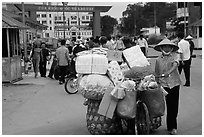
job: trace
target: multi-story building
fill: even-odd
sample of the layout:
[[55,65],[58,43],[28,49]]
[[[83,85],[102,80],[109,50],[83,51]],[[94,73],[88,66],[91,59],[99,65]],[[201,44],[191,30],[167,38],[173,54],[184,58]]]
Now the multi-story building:
[[177,19],[181,19],[181,24],[184,24],[184,32],[186,36],[188,35],[192,35],[194,38],[195,47],[197,48],[201,48],[202,46],[202,2],[178,2],[177,5]]
[[[49,27],[45,30],[44,35],[43,37],[62,38],[72,38],[74,39],[80,36],[85,39],[92,36],[92,30],[89,26],[89,24],[93,17],[92,13],[84,12],[42,12],[37,12],[37,21]],[[47,3],[43,2],[43,4],[55,4],[56,6],[56,3]],[[59,3],[59,5],[62,5],[62,3]],[[63,16],[64,14],[64,18],[63,20]]]

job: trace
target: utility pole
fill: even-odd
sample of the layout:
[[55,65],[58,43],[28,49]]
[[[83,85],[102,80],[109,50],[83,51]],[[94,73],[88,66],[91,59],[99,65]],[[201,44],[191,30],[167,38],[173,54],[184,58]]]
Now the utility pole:
[[156,34],[156,3],[154,1],[154,22],[155,32],[155,36]]
[[186,37],[186,3],[184,1],[184,37]]
[[[23,39],[24,53],[24,73],[27,74],[28,74],[27,64],[26,60],[27,61],[28,56],[27,55],[27,51],[26,38],[25,30],[22,30],[23,34]],[[20,3],[22,4],[22,19],[24,26],[25,24],[25,11],[24,2]]]
[[136,37],[136,4],[134,4],[134,34]]
[[65,10],[64,12],[65,8],[65,4],[66,3],[62,2],[63,6],[63,26],[64,38],[65,40],[65,23],[66,25],[65,20],[65,12],[64,14]]

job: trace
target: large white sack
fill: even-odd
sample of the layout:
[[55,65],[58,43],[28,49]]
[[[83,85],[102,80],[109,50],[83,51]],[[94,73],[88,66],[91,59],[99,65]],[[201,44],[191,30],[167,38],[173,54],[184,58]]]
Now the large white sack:
[[108,66],[108,60],[106,56],[105,55],[93,54],[88,54],[86,55],[78,56],[76,60],[76,72],[82,74],[106,74]]
[[106,76],[105,75],[91,74],[92,75],[87,75],[82,78],[79,84],[81,88],[86,88],[92,86],[92,87],[96,86],[107,87],[114,87],[114,86],[111,80]]
[[135,66],[142,67],[149,65],[150,65],[146,57],[145,57],[143,53],[138,45],[134,46],[130,48],[124,50],[123,53],[124,56],[127,62],[131,68]]

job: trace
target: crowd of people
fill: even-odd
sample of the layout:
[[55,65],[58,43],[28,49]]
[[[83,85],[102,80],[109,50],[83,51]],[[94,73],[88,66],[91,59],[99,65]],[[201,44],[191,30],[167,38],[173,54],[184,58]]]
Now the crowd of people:
[[[165,77],[157,79],[157,82],[161,84],[168,93],[166,97],[167,115],[167,128],[170,134],[177,134],[177,119],[179,104],[179,90],[182,83],[180,77],[182,70],[184,70],[185,77],[186,81],[184,86],[189,87],[190,85],[190,70],[193,51],[194,47],[194,43],[192,41],[193,38],[189,35],[189,36],[185,38],[183,33],[179,33],[177,36],[177,41],[171,41],[166,37],[158,44],[153,48],[157,51],[163,53],[156,59],[155,70],[155,74],[163,76]],[[87,50],[98,47],[106,48],[110,50],[119,50],[121,51],[132,46],[139,45],[141,49],[145,56],[147,56],[148,50],[148,44],[146,39],[141,34],[138,39],[132,39],[129,37],[121,37],[119,34],[115,39],[111,37],[99,36],[94,38],[92,37],[83,41],[80,36],[74,41],[66,40],[62,39],[58,41],[58,47],[56,50],[51,68],[48,77],[53,78],[54,71],[57,65],[59,72],[59,84],[63,84],[65,81],[65,76],[70,73],[76,74],[75,67],[75,60],[76,54],[82,51]],[[36,78],[39,71],[42,77],[46,77],[46,63],[50,58],[50,54],[49,49],[46,48],[46,44],[37,40],[33,44],[32,53],[31,51],[30,58],[32,59],[35,76]]]

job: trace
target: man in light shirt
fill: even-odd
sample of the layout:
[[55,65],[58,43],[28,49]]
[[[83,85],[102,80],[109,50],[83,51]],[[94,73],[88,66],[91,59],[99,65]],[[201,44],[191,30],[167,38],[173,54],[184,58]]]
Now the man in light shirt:
[[140,35],[139,39],[137,40],[137,44],[140,46],[141,50],[144,54],[146,57],[148,50],[148,44],[146,40],[143,35]]
[[179,50],[178,51],[180,54],[180,62],[178,68],[180,75],[182,71],[183,69],[184,71],[186,81],[184,85],[185,86],[189,87],[190,85],[190,46],[189,42],[184,39],[184,35],[183,33],[179,33],[178,35],[178,39],[180,40],[178,43]]
[[59,84],[63,84],[65,81],[65,76],[68,71],[69,59],[69,52],[68,48],[65,47],[66,42],[63,38],[63,40],[61,40],[61,45],[56,51],[56,55],[58,63],[60,70],[60,75],[59,73],[60,77],[59,80]]

